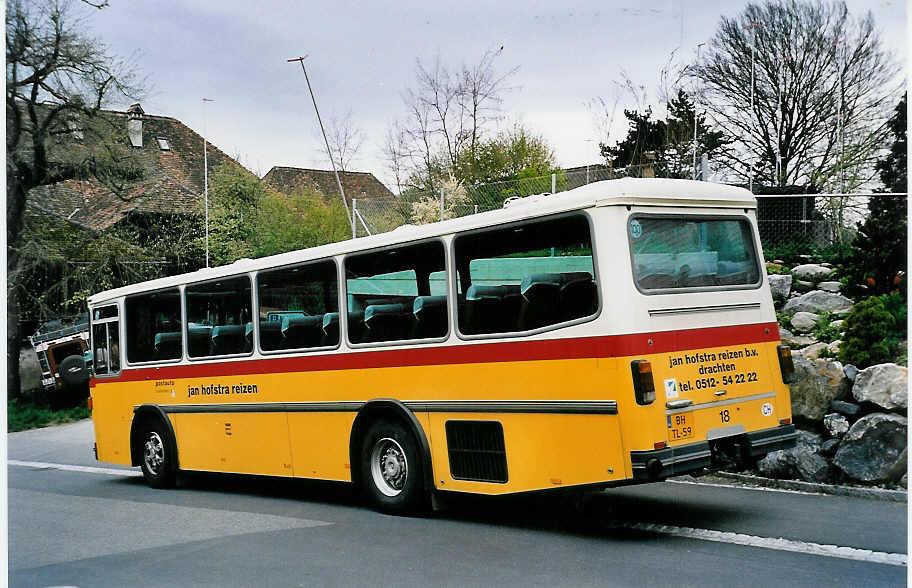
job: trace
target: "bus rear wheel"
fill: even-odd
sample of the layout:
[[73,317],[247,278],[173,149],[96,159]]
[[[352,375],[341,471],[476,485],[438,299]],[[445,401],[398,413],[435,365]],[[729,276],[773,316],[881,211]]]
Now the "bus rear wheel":
[[161,422],[150,421],[144,425],[139,437],[142,473],[148,485],[155,488],[174,488],[176,479],[176,460],[172,450],[173,444],[170,434]]
[[370,503],[382,512],[399,515],[418,514],[425,509],[428,497],[423,486],[423,466],[417,444],[412,434],[398,422],[388,421],[379,421],[370,427],[363,439],[360,456],[361,478],[363,489]]

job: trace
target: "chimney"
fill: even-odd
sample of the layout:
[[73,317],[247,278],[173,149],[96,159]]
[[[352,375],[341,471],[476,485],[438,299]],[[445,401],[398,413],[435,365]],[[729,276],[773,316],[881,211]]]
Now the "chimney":
[[127,126],[129,139],[132,146],[138,148],[143,147],[142,132],[142,120],[144,112],[140,104],[137,103],[130,106],[127,110]]

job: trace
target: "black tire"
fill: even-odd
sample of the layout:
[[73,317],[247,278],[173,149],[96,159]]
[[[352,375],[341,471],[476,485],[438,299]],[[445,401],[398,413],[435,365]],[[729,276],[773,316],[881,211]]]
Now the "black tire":
[[176,482],[177,466],[174,442],[168,429],[160,420],[155,419],[147,421],[141,425],[137,438],[141,469],[144,477],[148,485],[154,488],[173,488]]
[[424,466],[422,457],[413,434],[398,422],[381,420],[371,426],[362,441],[360,456],[361,485],[366,496],[370,503],[381,512],[398,515],[419,514],[426,511],[429,497],[424,487]]
[[89,370],[82,355],[69,355],[58,365],[58,372],[63,386],[55,391],[52,400],[52,409],[57,410],[77,406],[86,400],[89,395]]
[[71,389],[80,389],[89,383],[89,371],[83,356],[81,355],[70,355],[65,358],[58,367],[58,372],[65,386]]

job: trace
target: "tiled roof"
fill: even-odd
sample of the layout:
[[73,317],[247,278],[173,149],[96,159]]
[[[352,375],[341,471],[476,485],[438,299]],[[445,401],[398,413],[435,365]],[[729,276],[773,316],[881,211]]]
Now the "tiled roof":
[[[327,197],[338,196],[338,189],[333,170],[323,170],[275,166],[262,178],[266,185],[284,194],[292,194],[303,189],[309,189],[317,191]],[[372,174],[368,172],[339,171],[339,176],[347,199],[393,198],[394,194]]]
[[[124,150],[130,150],[142,172],[139,179],[124,182],[116,192],[96,179],[73,180],[33,189],[28,196],[28,206],[34,210],[68,219],[77,224],[96,231],[111,227],[133,212],[152,213],[203,214],[203,138],[175,118],[142,114],[142,147],[130,147],[127,129],[128,113],[108,111],[102,115],[114,118],[115,128],[123,128],[122,136],[118,142]],[[239,164],[210,143],[207,147],[209,174],[222,163]],[[157,138],[166,139],[170,150],[160,148]]]

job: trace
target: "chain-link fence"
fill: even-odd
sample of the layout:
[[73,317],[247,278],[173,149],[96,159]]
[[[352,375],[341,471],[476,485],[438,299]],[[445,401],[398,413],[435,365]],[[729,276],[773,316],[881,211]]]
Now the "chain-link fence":
[[[389,231],[406,224],[422,224],[501,208],[507,199],[545,193],[558,193],[598,181],[623,177],[650,177],[654,171],[648,166],[632,166],[621,170],[599,165],[593,165],[548,175],[465,187],[452,185],[433,192],[405,192],[400,197],[363,199],[355,201],[356,235],[361,236]],[[871,198],[905,198],[906,194],[814,194],[768,195],[758,194],[758,225],[764,249],[795,248],[818,249],[851,242],[859,224],[868,214]]]

